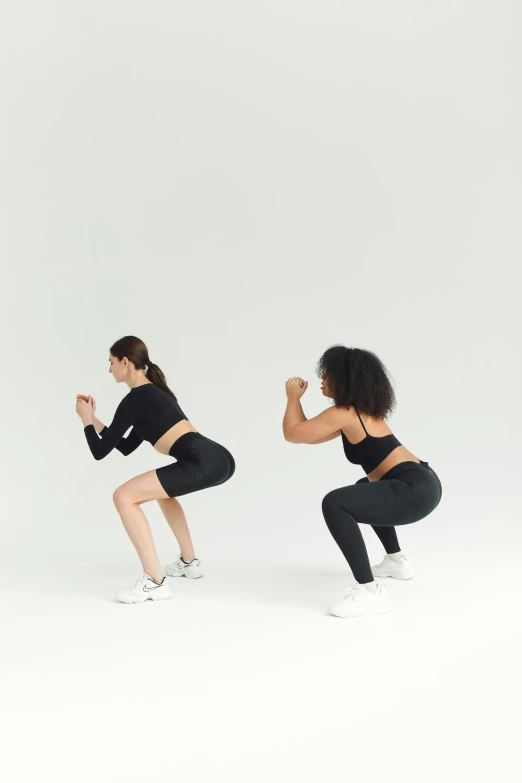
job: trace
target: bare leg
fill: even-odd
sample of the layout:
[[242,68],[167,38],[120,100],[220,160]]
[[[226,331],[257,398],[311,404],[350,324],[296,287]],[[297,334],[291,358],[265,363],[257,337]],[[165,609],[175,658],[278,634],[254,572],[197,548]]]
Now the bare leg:
[[184,511],[177,498],[170,498],[166,499],[157,499],[163,514],[178,542],[180,549],[181,556],[185,562],[189,562],[195,558],[195,554],[191,537]]
[[139,556],[144,571],[155,581],[159,583],[163,580],[163,571],[158,558],[149,524],[139,504],[153,500],[161,500],[168,497],[162,487],[154,470],[137,477],[122,485],[115,491],[113,499],[126,531]]

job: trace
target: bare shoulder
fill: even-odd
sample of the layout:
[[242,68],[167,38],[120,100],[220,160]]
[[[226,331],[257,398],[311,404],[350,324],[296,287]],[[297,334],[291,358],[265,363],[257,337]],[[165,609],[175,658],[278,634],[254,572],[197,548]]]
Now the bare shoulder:
[[358,437],[361,431],[364,435],[359,418],[355,409],[353,406],[348,407],[344,406],[333,406],[332,409],[335,420],[339,429],[344,431],[350,441],[351,440]]
[[350,430],[353,426],[355,413],[353,408],[347,408],[343,406],[338,406],[332,405],[321,412],[317,418],[322,420],[330,425],[332,429],[341,430]]
[[325,414],[328,411],[332,421],[336,422],[338,427],[342,429],[349,427],[356,417],[355,411],[353,407],[349,408],[342,406],[336,406],[334,405],[324,411]]

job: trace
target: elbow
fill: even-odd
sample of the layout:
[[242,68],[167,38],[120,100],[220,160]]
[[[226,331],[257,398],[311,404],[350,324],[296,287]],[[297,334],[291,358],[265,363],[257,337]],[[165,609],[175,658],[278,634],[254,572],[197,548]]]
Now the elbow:
[[301,444],[307,441],[303,440],[303,436],[306,431],[300,424],[295,424],[283,428],[283,434],[286,441],[290,443],[297,444]]

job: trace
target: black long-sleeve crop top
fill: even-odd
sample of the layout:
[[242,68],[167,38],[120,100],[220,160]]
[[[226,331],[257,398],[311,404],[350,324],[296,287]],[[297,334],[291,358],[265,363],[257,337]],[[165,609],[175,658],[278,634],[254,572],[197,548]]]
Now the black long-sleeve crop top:
[[[101,430],[99,437],[93,424],[87,425],[84,430],[89,447],[96,461],[102,459],[115,448],[126,456],[133,452],[143,441],[148,441],[153,445],[174,425],[187,418],[174,397],[162,388],[150,382],[131,389],[118,406],[111,424]],[[133,427],[127,438],[123,436],[130,427]]]

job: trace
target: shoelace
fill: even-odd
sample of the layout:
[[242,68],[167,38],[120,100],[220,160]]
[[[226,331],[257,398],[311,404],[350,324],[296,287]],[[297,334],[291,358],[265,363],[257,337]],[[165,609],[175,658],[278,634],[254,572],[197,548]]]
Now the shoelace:
[[136,581],[132,587],[131,589],[134,590],[138,590],[143,584],[146,581],[147,577],[143,573]]
[[362,593],[362,589],[359,584],[355,584],[351,586],[345,591],[345,597],[347,598],[349,597],[354,599],[355,600],[356,600],[358,595],[359,597]]
[[351,598],[356,601],[361,597],[365,595],[366,592],[372,593],[372,591],[367,590],[358,584],[354,584],[345,591],[345,598]]

